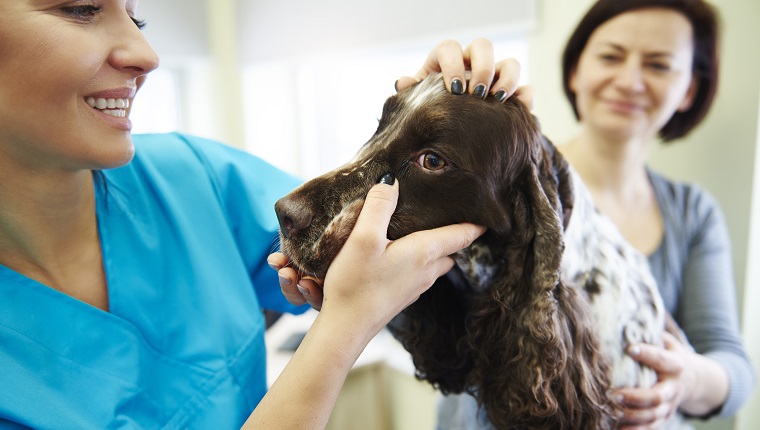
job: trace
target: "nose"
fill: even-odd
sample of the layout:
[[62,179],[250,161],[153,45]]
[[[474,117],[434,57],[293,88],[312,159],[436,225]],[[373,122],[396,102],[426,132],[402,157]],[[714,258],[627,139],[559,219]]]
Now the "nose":
[[615,78],[616,85],[621,89],[632,92],[637,92],[641,91],[645,88],[642,67],[638,62],[633,59],[629,59],[619,70]]
[[293,198],[286,196],[276,202],[275,209],[282,234],[286,239],[309,227],[313,219],[314,215],[313,211],[306,205]]
[[126,70],[137,76],[145,75],[157,68],[159,64],[159,58],[145,38],[143,34],[128,15],[124,14],[127,18],[118,27],[114,27],[114,35],[118,41],[114,46],[109,57],[110,63],[116,68],[122,70]]

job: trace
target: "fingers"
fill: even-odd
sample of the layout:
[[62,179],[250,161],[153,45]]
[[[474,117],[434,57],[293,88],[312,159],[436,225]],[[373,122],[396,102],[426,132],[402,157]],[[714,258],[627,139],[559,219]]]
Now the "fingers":
[[435,47],[430,53],[421,68],[414,77],[405,76],[399,79],[396,83],[396,90],[400,91],[423,79],[433,73],[442,72],[446,89],[455,94],[463,94],[465,89],[465,68],[470,65],[465,63],[464,55],[460,44],[454,40],[444,40]]
[[[429,252],[430,260],[434,260],[443,257],[449,256],[467,247],[487,230],[483,227],[467,223],[450,225],[430,230],[417,232],[412,234],[418,242],[426,243],[430,245]],[[404,241],[403,237],[400,241]]]
[[[494,64],[494,51],[492,42],[484,38],[478,38],[471,43],[463,50],[459,42],[452,40],[446,40],[440,43],[431,51],[422,67],[415,76],[405,76],[396,81],[395,87],[396,91],[400,91],[420,81],[435,72],[441,72],[447,90],[458,95],[466,92],[485,99],[490,93],[502,102],[514,94],[527,106],[532,109],[534,100],[532,88],[518,89],[520,78],[521,67],[518,61],[514,59],[506,59]],[[465,73],[470,70],[469,83]]]
[[278,280],[282,293],[291,304],[298,306],[308,303],[313,309],[320,310],[322,305],[323,295],[321,281],[308,277],[300,278],[298,273],[294,268],[288,267],[289,261],[289,257],[277,251],[276,253],[270,254],[267,260],[270,266],[278,272]]
[[[387,242],[387,229],[392,215],[395,210],[398,198],[398,184],[392,174],[388,173],[381,178],[381,182],[373,186],[368,193],[361,211],[351,234],[348,240],[364,240],[364,246],[373,247],[382,244],[382,249],[376,249],[381,252]],[[384,226],[384,228],[378,228],[378,226]]]
[[617,390],[617,394],[621,397],[621,413],[620,421],[621,428],[630,428],[634,429],[645,428],[657,428],[674,413],[677,407],[677,389],[672,381],[666,381],[649,388],[629,388]]
[[648,344],[641,343],[632,345],[628,348],[627,353],[637,361],[654,369],[659,374],[666,373],[671,374],[676,373],[680,373],[683,369],[684,364],[682,358],[677,354],[664,348]]
[[495,75],[494,53],[492,44],[488,39],[480,38],[468,45],[463,54],[463,58],[465,62],[469,62],[471,71],[467,92],[481,98],[485,98],[488,94]]
[[[491,92],[496,97],[503,101],[510,97],[517,91],[520,78],[521,67],[518,61],[514,59],[506,59],[499,62],[495,65],[495,81],[491,87]],[[532,92],[530,103],[532,104]]]
[[281,252],[276,252],[269,255],[267,259],[268,264],[275,270],[279,270],[281,268],[285,266],[289,263],[289,258]]

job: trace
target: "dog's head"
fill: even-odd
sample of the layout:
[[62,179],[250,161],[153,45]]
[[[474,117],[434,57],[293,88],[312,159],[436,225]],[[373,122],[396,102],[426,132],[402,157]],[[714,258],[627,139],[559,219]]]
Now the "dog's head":
[[[491,99],[484,101],[471,96],[456,96],[447,92],[439,75],[435,75],[387,100],[376,132],[349,163],[304,184],[279,201],[275,207],[280,224],[282,249],[303,273],[323,279],[329,265],[343,245],[354,224],[369,189],[384,174],[390,172],[401,181],[399,201],[388,230],[388,239],[395,239],[416,231],[462,222],[468,222],[489,227],[488,236],[506,237],[525,234],[514,230],[523,222],[514,218],[535,216],[553,219],[555,226],[561,219],[562,207],[569,208],[571,197],[560,203],[556,192],[558,167],[547,154],[537,123],[522,104],[512,98],[503,104]],[[531,190],[516,200],[511,197],[520,190]],[[527,211],[526,205],[534,206],[534,211]]]
[[596,416],[610,414],[606,400],[605,363],[595,358],[595,335],[581,319],[586,308],[575,292],[562,287],[559,277],[563,246],[563,229],[569,218],[573,200],[567,164],[540,132],[538,124],[526,107],[513,97],[502,104],[490,96],[485,101],[472,96],[456,96],[447,92],[438,74],[387,99],[377,131],[350,163],[304,184],[275,204],[281,227],[282,250],[304,274],[324,279],[327,268],[344,244],[357,219],[368,190],[388,171],[400,180],[399,202],[388,229],[388,239],[396,239],[412,232],[466,221],[487,227],[486,233],[454,257],[458,265],[394,320],[390,327],[413,357],[418,377],[429,381],[445,393],[467,391],[475,395],[497,428],[603,428]]

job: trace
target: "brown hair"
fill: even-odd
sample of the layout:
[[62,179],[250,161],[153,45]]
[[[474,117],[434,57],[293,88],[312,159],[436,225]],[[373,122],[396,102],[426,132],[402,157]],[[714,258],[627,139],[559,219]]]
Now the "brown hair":
[[719,30],[718,13],[714,7],[702,0],[598,0],[582,19],[568,41],[562,57],[563,77],[563,86],[565,94],[573,108],[576,118],[580,119],[576,103],[576,97],[570,86],[570,78],[577,66],[581,55],[592,33],[603,23],[616,16],[629,11],[647,8],[664,8],[673,10],[683,15],[691,24],[694,34],[693,78],[696,82],[696,93],[692,104],[687,111],[676,112],[659,132],[660,137],[666,142],[685,136],[705,117],[714,99],[718,82],[718,36]]

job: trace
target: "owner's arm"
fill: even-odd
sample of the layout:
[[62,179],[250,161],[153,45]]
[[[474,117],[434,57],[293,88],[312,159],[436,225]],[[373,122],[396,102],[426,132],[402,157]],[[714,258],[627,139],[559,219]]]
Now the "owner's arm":
[[[689,388],[681,404],[681,410],[692,415],[700,416],[713,413],[728,416],[735,414],[748,398],[755,384],[755,376],[742,342],[738,317],[729,238],[723,215],[716,201],[707,193],[698,189],[690,190],[692,198],[687,199],[687,219],[690,236],[689,241],[688,256],[683,268],[683,290],[680,295],[676,317],[695,350],[706,363],[705,372],[696,376],[696,383]],[[715,365],[723,371],[727,381],[720,381]],[[714,397],[721,393],[726,394],[717,403]],[[722,383],[727,383],[726,391],[722,391]]]

